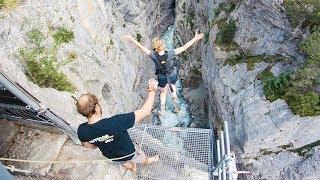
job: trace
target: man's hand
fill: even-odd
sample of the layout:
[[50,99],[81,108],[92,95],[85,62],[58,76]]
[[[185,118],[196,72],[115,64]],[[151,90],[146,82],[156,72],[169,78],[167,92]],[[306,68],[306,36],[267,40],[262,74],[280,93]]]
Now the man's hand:
[[204,36],[204,34],[203,33],[199,33],[197,30],[195,33],[195,37],[193,37],[197,40],[199,40],[203,38]]
[[148,89],[150,90],[154,90],[155,92],[158,88],[158,81],[154,79],[150,79],[148,83]]

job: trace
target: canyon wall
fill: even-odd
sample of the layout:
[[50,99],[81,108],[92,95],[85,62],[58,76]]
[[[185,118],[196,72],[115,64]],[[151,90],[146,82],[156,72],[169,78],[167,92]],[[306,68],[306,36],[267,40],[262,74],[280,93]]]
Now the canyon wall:
[[[319,149],[316,145],[320,138],[320,132],[318,128],[320,124],[320,116],[301,117],[292,113],[286,102],[281,99],[270,102],[266,97],[263,90],[263,84],[258,77],[265,69],[270,69],[275,76],[283,72],[297,69],[304,61],[305,57],[298,49],[299,36],[306,36],[301,29],[293,29],[290,25],[282,0],[253,0],[233,1],[200,0],[196,1],[180,1],[178,7],[177,39],[185,42],[192,38],[195,29],[199,29],[205,36],[200,45],[188,51],[189,55],[181,65],[182,72],[187,72],[194,68],[202,79],[209,95],[209,102],[208,117],[215,124],[215,128],[219,130],[223,121],[228,121],[231,127],[229,128],[232,144],[232,150],[236,152],[238,158],[238,162],[254,174],[246,177],[249,179],[316,179],[320,177],[319,162]],[[235,63],[231,65],[227,62],[229,58],[239,54],[252,57],[271,56],[291,57],[290,63],[261,61],[251,64],[244,62]],[[234,31],[231,45],[227,47],[220,46],[218,42],[225,42],[227,37],[220,37],[219,32],[226,32],[225,36],[230,35],[231,26],[223,27],[234,22]],[[192,78],[193,73],[186,73],[185,79]]]

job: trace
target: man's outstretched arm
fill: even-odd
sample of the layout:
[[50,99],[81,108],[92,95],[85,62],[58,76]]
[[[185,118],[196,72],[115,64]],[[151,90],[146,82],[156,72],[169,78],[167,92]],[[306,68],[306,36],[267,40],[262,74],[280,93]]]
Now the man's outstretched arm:
[[174,50],[175,51],[175,55],[177,55],[183,52],[189,48],[191,46],[197,41],[203,38],[204,34],[202,33],[198,34],[200,33],[196,32],[194,38],[185,44],[185,45]]
[[155,98],[157,87],[158,89],[158,81],[152,79],[150,80],[149,81],[149,91],[147,99],[144,104],[141,108],[135,111],[134,110],[135,116],[135,123],[140,123],[146,116],[150,115],[150,114],[152,110]]
[[132,42],[142,51],[147,55],[150,56],[151,51],[147,48],[145,47],[131,36],[132,35],[125,35],[122,37],[130,41],[131,42]]

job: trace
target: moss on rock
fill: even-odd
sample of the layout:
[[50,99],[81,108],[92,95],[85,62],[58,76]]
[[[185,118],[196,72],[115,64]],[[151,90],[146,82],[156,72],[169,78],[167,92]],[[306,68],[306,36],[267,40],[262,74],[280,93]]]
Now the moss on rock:
[[67,29],[61,28],[54,35],[55,43],[53,48],[42,47],[41,43],[45,38],[39,29],[34,29],[26,33],[29,39],[32,44],[37,45],[33,48],[25,49],[21,49],[19,52],[20,58],[25,62],[26,66],[26,75],[28,79],[41,87],[49,87],[54,88],[61,91],[65,91],[74,92],[76,89],[74,85],[69,81],[66,75],[59,71],[59,66],[63,65],[77,58],[77,55],[74,53],[70,53],[67,58],[68,58],[66,63],[62,62],[58,62],[56,52],[56,48],[58,48],[61,43],[65,43],[70,42],[73,38],[73,32],[69,31],[64,31]]

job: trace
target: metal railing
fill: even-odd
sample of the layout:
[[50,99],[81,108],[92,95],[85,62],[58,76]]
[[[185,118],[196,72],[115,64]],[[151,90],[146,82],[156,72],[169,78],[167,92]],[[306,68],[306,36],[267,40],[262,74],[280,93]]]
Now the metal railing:
[[239,171],[237,170],[235,153],[231,152],[230,144],[229,131],[228,125],[227,121],[224,121],[223,131],[220,132],[220,139],[216,140],[217,155],[217,159],[218,163],[216,164],[214,169],[213,171],[213,175],[218,177],[218,180],[237,180],[238,176],[238,174],[247,174],[251,172],[245,171]]
[[77,136],[76,131],[72,128],[71,128],[69,124],[60,117],[52,112],[49,108],[44,107],[39,100],[38,100],[30,94],[20,86],[14,82],[0,70],[0,81],[1,87],[6,89],[9,91],[27,105],[25,107],[19,106],[12,107],[15,105],[6,104],[2,103],[0,106],[0,110],[3,112],[3,116],[8,118],[13,117],[21,117],[21,118],[25,117],[28,119],[36,122],[54,125],[60,129],[60,130],[69,135],[70,138],[75,142],[79,144],[80,143]]

